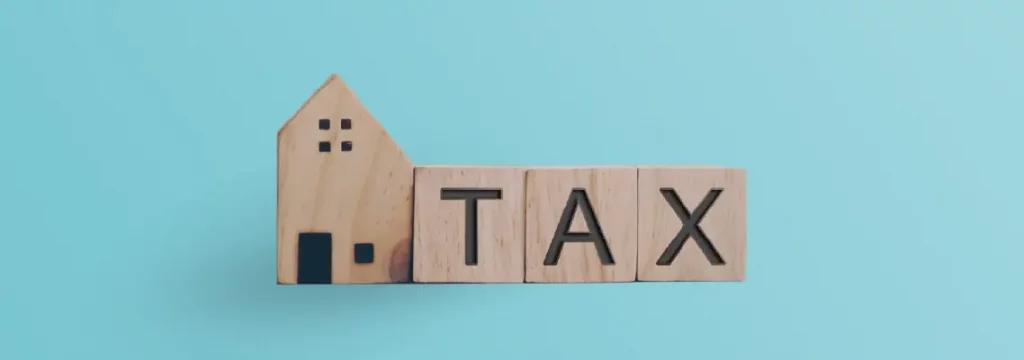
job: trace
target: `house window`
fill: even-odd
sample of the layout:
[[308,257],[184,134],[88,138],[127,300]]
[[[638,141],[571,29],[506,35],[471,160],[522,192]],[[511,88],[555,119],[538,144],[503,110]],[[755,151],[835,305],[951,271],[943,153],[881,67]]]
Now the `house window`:
[[352,125],[351,119],[341,119],[341,129],[351,129]]
[[319,142],[319,151],[322,152],[330,152],[331,150],[331,143],[326,141],[321,141],[323,142]]
[[328,119],[320,119],[319,122],[319,129],[324,130],[329,130],[330,126],[330,120]]
[[350,141],[343,141],[341,144],[341,151],[346,152],[347,152],[352,150],[353,143]]
[[356,243],[353,248],[354,256],[354,260],[356,264],[370,264],[374,262],[374,245],[371,243]]

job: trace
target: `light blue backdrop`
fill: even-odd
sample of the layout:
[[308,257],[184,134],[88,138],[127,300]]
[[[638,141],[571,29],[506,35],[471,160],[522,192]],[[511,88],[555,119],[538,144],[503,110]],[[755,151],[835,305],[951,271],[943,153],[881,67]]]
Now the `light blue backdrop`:
[[[1018,1],[365,1],[4,1],[0,2],[0,261],[0,358],[7,359],[843,359],[1021,359],[1022,277],[1024,173],[1021,168],[1024,109],[1024,2]],[[749,181],[749,257],[747,282],[738,284],[286,287],[275,286],[275,142],[277,129],[333,71],[344,77],[417,164],[704,164],[746,167]],[[562,141],[574,130],[585,134],[573,143]]]

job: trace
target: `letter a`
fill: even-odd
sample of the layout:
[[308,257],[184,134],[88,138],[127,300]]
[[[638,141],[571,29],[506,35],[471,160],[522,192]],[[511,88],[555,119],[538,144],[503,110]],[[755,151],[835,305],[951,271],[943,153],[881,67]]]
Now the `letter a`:
[[[602,265],[614,265],[615,263],[600,225],[585,190],[580,187],[572,190],[564,209],[544,261],[544,265],[557,265],[564,243],[569,242],[592,242],[597,250]],[[577,207],[581,211],[589,232],[583,233],[569,232],[571,222]]]

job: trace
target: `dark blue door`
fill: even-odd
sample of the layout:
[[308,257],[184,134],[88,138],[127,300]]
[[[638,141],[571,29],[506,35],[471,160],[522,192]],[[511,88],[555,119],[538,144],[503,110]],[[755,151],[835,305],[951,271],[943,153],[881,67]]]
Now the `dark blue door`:
[[332,237],[330,233],[300,233],[298,241],[298,277],[297,282],[300,284],[331,284],[332,262]]

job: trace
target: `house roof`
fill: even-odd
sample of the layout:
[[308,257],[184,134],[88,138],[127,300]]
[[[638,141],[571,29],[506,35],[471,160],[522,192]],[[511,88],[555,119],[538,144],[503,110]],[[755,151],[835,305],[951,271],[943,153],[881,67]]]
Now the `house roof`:
[[287,128],[310,103],[314,99],[326,88],[331,84],[335,82],[339,82],[343,86],[347,88],[342,78],[338,75],[332,73],[321,85],[303,104],[278,130],[278,136],[280,136],[282,131]]

